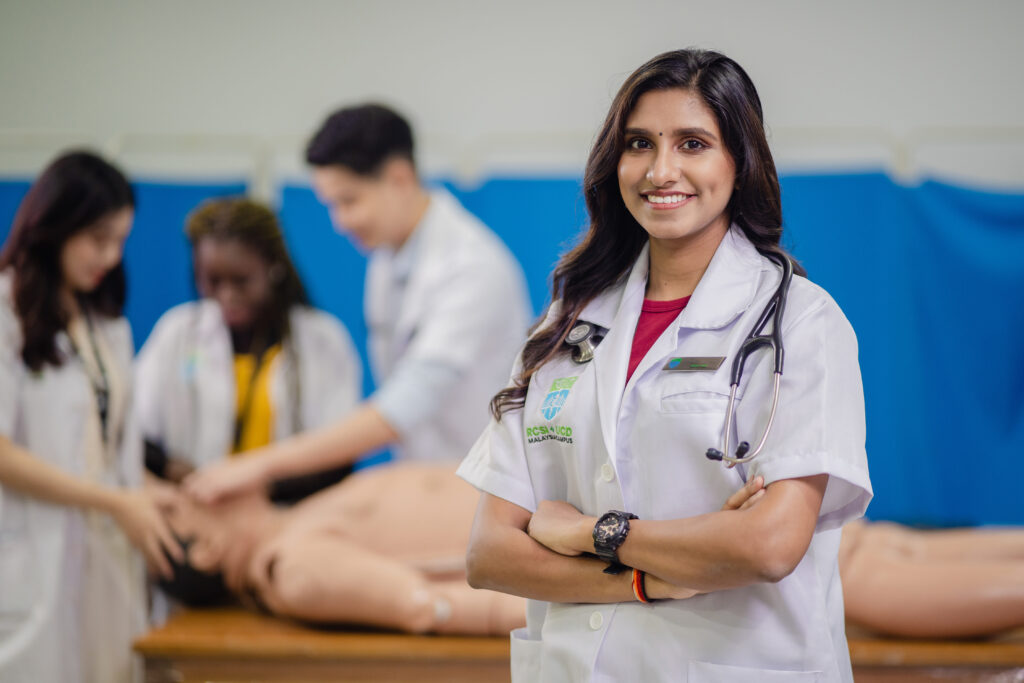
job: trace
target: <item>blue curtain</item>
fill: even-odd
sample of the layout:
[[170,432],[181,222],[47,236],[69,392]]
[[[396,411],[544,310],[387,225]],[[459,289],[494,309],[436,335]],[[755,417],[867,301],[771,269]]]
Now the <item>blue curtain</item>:
[[[1024,524],[1024,510],[1009,463],[1024,449],[1024,354],[1017,348],[1024,332],[1024,194],[1002,194],[927,182],[915,187],[900,186],[881,173],[789,176],[782,179],[787,245],[808,270],[810,278],[828,290],[844,310],[858,335],[867,406],[869,460],[876,497],[869,510],[870,517],[937,526],[986,523]],[[502,237],[523,264],[536,313],[547,303],[550,269],[587,223],[578,178],[497,179],[467,191],[450,182],[442,183]],[[182,229],[185,214],[205,197],[242,193],[242,182],[200,185],[138,183],[138,216],[126,249],[130,291],[127,313],[140,344],[160,314],[170,306],[194,296],[189,255]],[[365,323],[361,312],[365,258],[344,238],[332,231],[326,212],[306,186],[283,187],[280,211],[291,251],[315,304],[337,315],[347,325],[365,361]],[[0,238],[4,237],[18,202],[29,185],[23,181],[0,182]],[[364,390],[373,390],[368,370]]]

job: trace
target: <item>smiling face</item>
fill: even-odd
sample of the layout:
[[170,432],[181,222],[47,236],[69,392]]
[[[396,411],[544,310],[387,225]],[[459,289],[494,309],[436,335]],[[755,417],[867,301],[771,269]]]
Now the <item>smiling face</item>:
[[674,88],[650,91],[642,95],[626,121],[625,146],[618,165],[619,188],[626,207],[652,240],[682,245],[706,238],[723,237],[731,222],[727,209],[735,183],[735,164],[724,143],[715,115],[699,95],[689,90]]
[[415,173],[407,160],[393,159],[385,163],[377,175],[361,175],[343,166],[337,165],[315,167],[312,171],[312,183],[318,199],[328,207],[333,225],[337,231],[353,239],[364,249],[372,249],[382,246],[394,246],[401,243],[407,235],[407,196],[410,182],[415,180]]
[[60,252],[61,271],[64,283],[72,292],[85,293],[95,290],[106,275],[121,262],[125,242],[130,232],[135,212],[128,206],[107,214],[89,226],[79,231],[66,240]]

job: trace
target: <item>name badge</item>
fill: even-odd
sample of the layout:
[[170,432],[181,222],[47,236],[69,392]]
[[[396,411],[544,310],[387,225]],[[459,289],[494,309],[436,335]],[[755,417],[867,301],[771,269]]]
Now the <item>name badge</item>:
[[725,359],[725,357],[678,357],[669,359],[663,367],[663,371],[676,372],[712,372],[718,369]]

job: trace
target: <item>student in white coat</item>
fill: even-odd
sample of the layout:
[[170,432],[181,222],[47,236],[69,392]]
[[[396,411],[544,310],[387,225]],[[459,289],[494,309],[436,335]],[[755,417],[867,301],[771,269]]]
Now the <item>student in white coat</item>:
[[341,465],[389,444],[398,459],[422,461],[454,460],[463,457],[487,421],[487,399],[507,381],[509,366],[525,336],[530,314],[521,269],[502,241],[444,191],[428,192],[421,184],[414,161],[412,132],[407,122],[395,112],[380,105],[365,105],[340,110],[328,118],[307,146],[307,160],[313,167],[313,184],[319,198],[328,206],[335,226],[371,252],[365,298],[371,360],[378,390],[346,418],[327,428],[271,445],[256,456],[205,468],[186,481],[186,488],[205,502],[260,485],[267,480]]
[[121,314],[126,291],[121,248],[132,226],[134,201],[131,188],[120,171],[90,152],[71,152],[51,162],[30,189],[18,211],[0,259],[0,679],[6,683],[122,682],[137,679],[141,671],[131,652],[131,641],[145,625],[144,574],[136,547],[166,576],[171,571],[164,552],[177,559],[183,557],[154,499],[139,489],[142,478],[141,442],[130,411],[131,361],[134,350],[129,325]]
[[[865,452],[863,399],[854,333],[833,299],[802,276],[793,278],[781,331],[787,353],[778,412],[763,452],[749,464],[729,469],[704,457],[709,447],[721,448],[730,386],[730,362],[780,283],[780,268],[767,255],[782,257],[780,192],[755,88],[739,64],[717,53],[686,49],[657,56],[628,77],[615,99],[587,163],[584,187],[591,223],[586,237],[559,264],[553,277],[553,305],[522,351],[512,382],[492,403],[494,418],[458,471],[483,491],[467,559],[470,584],[529,597],[527,628],[512,635],[514,681],[851,681],[837,561],[841,525],[862,514],[871,496]],[[763,350],[749,358],[739,388],[733,432],[755,444],[765,424],[772,400],[772,354]],[[742,481],[759,476],[768,485],[758,504],[741,510],[719,510]],[[583,320],[605,334],[587,363],[568,345],[570,331]]]
[[[161,317],[141,350],[136,365],[135,406],[147,447],[147,465],[156,475],[178,482],[196,468],[246,453],[280,439],[329,424],[353,410],[361,397],[361,364],[346,330],[335,318],[310,306],[302,283],[288,253],[281,227],[273,211],[259,202],[242,198],[220,198],[204,202],[187,218],[186,230],[192,249],[197,288],[203,299],[179,305]],[[309,478],[275,481],[270,498],[290,503],[340,479],[352,468],[343,466]]]

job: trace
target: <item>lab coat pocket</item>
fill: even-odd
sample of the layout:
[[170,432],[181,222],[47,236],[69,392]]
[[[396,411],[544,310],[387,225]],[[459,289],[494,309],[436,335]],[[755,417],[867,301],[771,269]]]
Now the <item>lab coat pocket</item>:
[[[661,403],[661,413],[691,413],[695,414],[720,413],[724,415],[728,402],[731,387],[728,382],[728,374],[720,371],[713,374],[695,373],[672,373],[662,378],[660,383]],[[737,401],[743,398],[742,384],[737,390]]]
[[510,652],[512,683],[533,683],[540,680],[542,650],[543,644],[541,640],[528,639],[528,628],[519,628],[511,631],[510,642]]
[[687,683],[779,683],[797,681],[804,683],[810,683],[822,680],[822,673],[815,671],[802,671],[772,670],[752,668],[698,661],[691,661],[688,668]]

